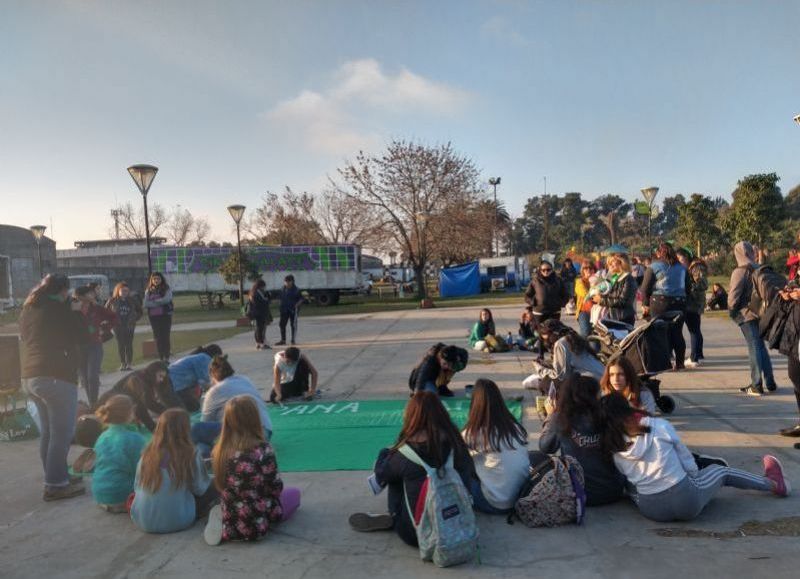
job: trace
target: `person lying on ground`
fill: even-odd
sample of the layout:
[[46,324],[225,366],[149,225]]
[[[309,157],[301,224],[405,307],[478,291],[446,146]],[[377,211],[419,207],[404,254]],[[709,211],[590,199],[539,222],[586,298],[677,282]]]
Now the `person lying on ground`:
[[407,446],[429,466],[441,470],[452,458],[452,465],[467,489],[474,474],[474,466],[466,445],[442,403],[435,392],[421,390],[414,393],[409,401],[404,414],[403,426],[396,442],[391,448],[384,448],[378,454],[372,479],[374,483],[373,491],[379,491],[388,486],[388,514],[355,513],[348,519],[353,530],[364,532],[393,529],[406,544],[413,546],[419,545],[412,514],[407,505],[417,505],[427,476],[425,469],[405,456],[399,449]]
[[254,385],[246,376],[236,375],[226,356],[215,356],[211,364],[209,372],[212,386],[205,395],[203,401],[201,421],[193,425],[191,429],[192,440],[197,445],[204,457],[208,456],[221,431],[225,407],[228,401],[239,396],[248,396],[253,400],[258,409],[266,440],[270,440],[272,435],[272,426],[267,407],[265,402]]
[[225,407],[220,438],[212,453],[212,462],[215,486],[220,493],[220,503],[211,509],[204,533],[206,543],[213,546],[225,541],[256,541],[264,537],[272,526],[290,518],[300,505],[300,489],[292,487],[284,488],[272,446],[266,439],[258,408],[251,396],[238,396],[229,400]]
[[175,408],[164,411],[159,418],[151,441],[145,448],[137,465],[134,486],[134,496],[130,511],[132,521],[142,531],[150,533],[173,533],[189,528],[197,520],[206,516],[211,506],[218,498],[218,492],[212,484],[202,457],[191,441],[189,415],[184,409]]
[[180,399],[184,408],[191,413],[198,411],[200,407],[200,399],[202,392],[210,385],[209,378],[209,368],[213,357],[222,354],[222,350],[217,344],[210,344],[204,347],[198,347],[188,355],[170,364],[168,370],[171,383],[174,391]]
[[554,409],[545,418],[539,440],[539,450],[549,454],[555,454],[560,450],[562,455],[573,456],[583,468],[587,505],[592,506],[607,504],[617,501],[624,496],[625,477],[615,467],[611,454],[603,450],[601,443],[601,435],[604,423],[600,403],[600,385],[594,377],[574,375],[564,383],[558,393]]
[[98,401],[98,408],[113,396],[120,394],[129,396],[134,402],[136,419],[151,432],[155,429],[155,422],[150,414],[159,415],[168,408],[183,407],[183,403],[173,390],[169,375],[167,363],[162,361],[154,361],[142,369],[134,371],[126,375],[100,397]]
[[475,382],[468,417],[462,434],[474,463],[475,477],[471,479],[469,487],[475,509],[488,514],[500,514],[509,512],[513,508],[523,484],[528,479],[530,464],[527,446],[527,432],[509,410],[497,385],[491,380],[480,378]]
[[292,346],[283,351],[277,352],[274,357],[273,374],[273,385],[269,401],[273,403],[292,398],[301,397],[305,400],[312,400],[316,394],[318,379],[318,372],[307,356],[296,347]]
[[456,346],[437,343],[428,350],[423,358],[410,374],[409,379],[409,387],[412,393],[424,390],[437,393],[441,396],[450,397],[455,396],[448,386],[454,375],[466,367],[468,360],[468,352],[464,349]]
[[790,485],[784,474],[780,461],[772,455],[763,456],[764,475],[757,475],[744,471],[714,464],[700,469],[668,420],[641,415],[620,393],[612,393],[601,400],[605,418],[605,427],[603,435],[603,449],[613,454],[615,464],[628,481],[639,511],[647,518],[658,522],[685,521],[695,519],[724,486],[768,492],[780,497],[790,495]]

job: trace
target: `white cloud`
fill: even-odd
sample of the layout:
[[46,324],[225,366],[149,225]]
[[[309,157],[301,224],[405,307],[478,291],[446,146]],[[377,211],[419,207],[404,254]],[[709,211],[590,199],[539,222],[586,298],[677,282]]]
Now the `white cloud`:
[[387,115],[395,117],[412,114],[449,115],[462,108],[469,98],[467,92],[425,78],[406,69],[402,69],[394,75],[384,73],[379,62],[372,58],[346,62],[334,73],[332,85],[323,91],[302,90],[296,97],[280,102],[264,115],[268,121],[287,130],[288,134],[298,137],[305,147],[313,151],[331,154],[350,154],[360,149],[371,149],[381,142],[380,130],[368,127],[368,117]]

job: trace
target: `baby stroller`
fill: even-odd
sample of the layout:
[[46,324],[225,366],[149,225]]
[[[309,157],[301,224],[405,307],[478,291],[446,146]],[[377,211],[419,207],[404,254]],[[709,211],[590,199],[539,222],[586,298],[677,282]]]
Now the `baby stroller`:
[[660,393],[660,380],[653,377],[662,372],[672,369],[669,340],[669,327],[680,320],[682,312],[666,312],[637,327],[621,322],[608,319],[603,319],[596,323],[592,334],[586,339],[596,348],[598,357],[606,366],[613,357],[622,356],[631,362],[644,386],[652,392],[659,410],[667,415],[675,410],[675,402],[673,398]]

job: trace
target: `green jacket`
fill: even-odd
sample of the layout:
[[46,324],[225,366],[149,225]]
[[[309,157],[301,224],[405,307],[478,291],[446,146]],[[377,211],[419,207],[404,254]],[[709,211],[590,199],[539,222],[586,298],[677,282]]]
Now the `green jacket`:
[[133,490],[137,464],[145,445],[145,440],[134,425],[127,424],[120,425],[110,425],[100,436],[94,446],[96,456],[95,467],[92,479],[92,493],[96,502],[100,504],[117,504],[124,503]]
[[484,324],[479,321],[473,325],[468,341],[470,347],[474,347],[477,342],[484,340],[487,335],[494,335],[495,331],[493,322],[488,323],[488,332]]

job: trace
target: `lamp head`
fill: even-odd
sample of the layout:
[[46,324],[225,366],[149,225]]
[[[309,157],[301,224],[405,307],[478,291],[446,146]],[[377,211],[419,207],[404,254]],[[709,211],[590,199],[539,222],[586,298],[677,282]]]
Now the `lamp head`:
[[799,125],[800,125],[800,114],[799,114],[794,117],[794,121]]
[[30,229],[35,238],[38,243],[43,237],[46,230],[46,226],[40,225],[32,225]]
[[155,177],[159,169],[155,166],[143,164],[139,164],[128,167],[128,171],[143,196],[146,196]]
[[494,178],[490,178],[489,180],[489,184],[493,186],[496,186],[500,184],[501,182],[501,177],[496,177]]
[[648,204],[652,204],[652,203],[656,196],[659,191],[659,187],[651,187],[653,186],[641,189],[641,192]]
[[244,205],[240,205],[231,205],[227,207],[228,210],[235,223],[238,225],[242,218],[246,208]]

